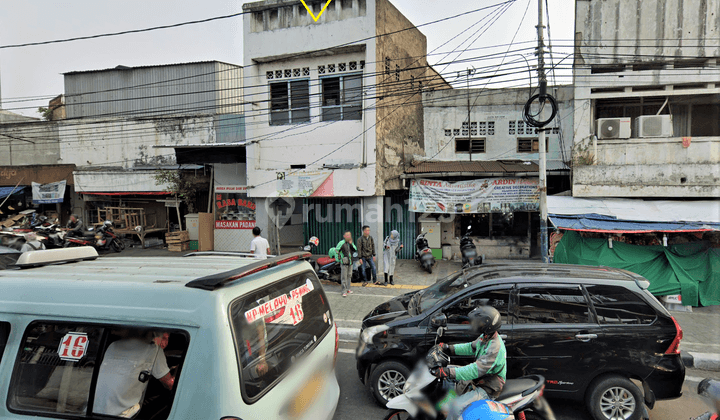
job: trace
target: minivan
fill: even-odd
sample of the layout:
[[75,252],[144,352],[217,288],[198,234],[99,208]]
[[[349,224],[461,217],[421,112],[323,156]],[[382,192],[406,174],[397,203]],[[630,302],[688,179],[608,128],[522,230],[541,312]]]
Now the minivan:
[[[435,344],[436,333],[431,321],[441,315],[447,318],[448,328],[441,340],[449,344],[474,341],[466,314],[478,305],[491,305],[501,313],[503,324],[499,332],[506,345],[508,361],[508,379],[537,374],[546,378],[546,396],[584,401],[596,420],[616,418],[639,419],[644,412],[643,401],[651,409],[656,400],[680,398],[685,372],[679,349],[682,332],[677,322],[647,289],[649,282],[637,274],[613,268],[549,264],[490,264],[459,271],[425,289],[399,296],[377,307],[364,318],[356,355],[359,377],[381,405],[401,393],[411,366]],[[472,363],[470,359],[455,356],[451,362],[457,366]],[[636,386],[633,380],[640,381],[643,390]]]
[[[0,271],[0,419],[60,418],[65,419],[114,418],[156,419],[245,419],[274,418],[331,420],[339,400],[339,387],[334,370],[338,349],[337,331],[325,292],[307,260],[309,253],[297,253],[261,260],[245,256],[194,255],[183,257],[124,257],[100,259],[92,248],[71,248],[25,253],[16,262],[21,269]],[[47,265],[52,262],[75,262]]]

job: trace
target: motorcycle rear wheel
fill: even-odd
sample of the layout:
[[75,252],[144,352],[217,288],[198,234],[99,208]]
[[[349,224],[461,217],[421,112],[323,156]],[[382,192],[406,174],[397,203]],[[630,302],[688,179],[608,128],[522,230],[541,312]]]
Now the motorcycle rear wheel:
[[124,244],[117,239],[113,239],[111,243],[111,245],[112,249],[116,252],[121,252],[124,248]]
[[412,419],[412,418],[408,412],[402,410],[390,409],[386,414],[383,419],[384,420],[408,420]]

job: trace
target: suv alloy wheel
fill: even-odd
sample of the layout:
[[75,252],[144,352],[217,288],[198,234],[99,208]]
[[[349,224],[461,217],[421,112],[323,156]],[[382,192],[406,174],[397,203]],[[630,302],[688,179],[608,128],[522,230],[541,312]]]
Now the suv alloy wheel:
[[370,378],[370,382],[373,394],[378,404],[384,407],[390,399],[397,397],[403,393],[403,388],[410,373],[409,367],[400,362],[390,360],[379,364],[372,372]]
[[643,412],[643,406],[644,402],[642,394],[639,388],[631,381],[625,377],[613,375],[602,378],[594,383],[589,390],[587,405],[590,412],[596,420],[640,420]]

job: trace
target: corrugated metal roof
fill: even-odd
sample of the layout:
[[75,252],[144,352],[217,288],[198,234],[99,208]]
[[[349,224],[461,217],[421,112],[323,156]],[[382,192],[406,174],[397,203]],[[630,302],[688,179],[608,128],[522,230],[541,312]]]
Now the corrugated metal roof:
[[237,67],[242,69],[241,65],[234,64],[216,60],[207,60],[205,61],[201,61],[187,62],[177,63],[161,64],[151,65],[135,66],[131,67],[129,66],[119,65],[113,68],[87,70],[73,71],[62,73],[64,75],[69,75],[87,73],[108,71],[129,70],[152,68],[173,66],[177,66],[197,64],[219,63]]
[[536,172],[540,169],[537,164],[532,162],[514,161],[430,161],[420,163],[415,166],[408,168],[405,172],[409,174],[416,173],[454,173],[467,172],[480,173],[506,173],[529,172]]

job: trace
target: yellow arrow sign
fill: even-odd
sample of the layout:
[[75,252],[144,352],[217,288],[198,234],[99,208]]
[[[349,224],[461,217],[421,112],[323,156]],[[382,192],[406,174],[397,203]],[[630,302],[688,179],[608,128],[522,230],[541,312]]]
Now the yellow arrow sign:
[[314,20],[316,23],[326,9],[328,5],[332,2],[332,0],[328,0],[323,7],[317,17],[314,15],[310,7],[306,4],[305,0],[301,0],[302,3],[305,7],[308,12]]

